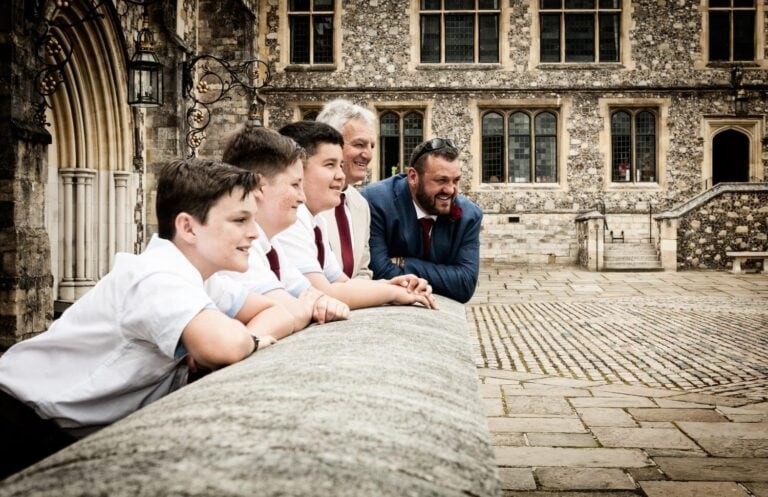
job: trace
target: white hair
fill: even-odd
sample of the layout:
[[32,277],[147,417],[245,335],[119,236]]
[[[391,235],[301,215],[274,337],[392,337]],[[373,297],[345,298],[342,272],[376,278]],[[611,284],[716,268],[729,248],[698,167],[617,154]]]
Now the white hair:
[[322,110],[317,117],[316,121],[325,123],[336,129],[338,132],[343,133],[343,128],[351,119],[359,119],[365,122],[368,126],[373,127],[375,122],[375,115],[369,110],[346,99],[335,99],[325,104]]

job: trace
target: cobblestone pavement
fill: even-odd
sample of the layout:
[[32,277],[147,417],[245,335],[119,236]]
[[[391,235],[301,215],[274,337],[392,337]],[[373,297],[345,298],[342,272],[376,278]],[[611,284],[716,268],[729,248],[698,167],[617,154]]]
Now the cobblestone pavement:
[[642,273],[592,273],[573,268],[525,269],[510,267],[484,267],[476,295],[467,307],[468,319],[475,335],[475,358],[505,496],[617,497],[622,496],[673,497],[714,496],[768,497],[768,276],[761,274],[733,275],[722,272]]

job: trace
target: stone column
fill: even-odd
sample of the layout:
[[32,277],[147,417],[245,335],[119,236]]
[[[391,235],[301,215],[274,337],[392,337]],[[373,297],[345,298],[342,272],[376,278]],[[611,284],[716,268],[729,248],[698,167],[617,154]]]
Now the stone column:
[[580,228],[583,238],[581,242],[579,259],[581,267],[591,271],[598,271],[603,268],[604,254],[604,228],[605,216],[596,210],[579,215],[576,219],[576,223],[580,224]]
[[677,271],[677,235],[679,224],[679,219],[666,218],[668,219],[658,219],[660,240],[659,245],[661,257],[661,264],[665,271]]

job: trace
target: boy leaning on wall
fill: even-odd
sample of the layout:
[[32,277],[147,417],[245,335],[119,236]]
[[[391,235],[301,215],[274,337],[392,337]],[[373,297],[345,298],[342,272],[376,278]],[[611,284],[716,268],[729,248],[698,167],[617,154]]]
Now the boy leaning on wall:
[[[113,269],[60,317],[45,333],[15,345],[0,358],[0,472],[1,479],[53,453],[82,437],[129,414],[186,384],[188,371],[200,366],[213,369],[240,361],[293,331],[293,318],[281,307],[231,281],[213,274],[220,270],[245,271],[248,266],[248,250],[258,233],[255,221],[258,179],[254,174],[219,162],[193,159],[168,163],[159,174],[156,206],[159,230],[141,255],[117,254]],[[203,286],[207,279],[210,284],[208,294]]]

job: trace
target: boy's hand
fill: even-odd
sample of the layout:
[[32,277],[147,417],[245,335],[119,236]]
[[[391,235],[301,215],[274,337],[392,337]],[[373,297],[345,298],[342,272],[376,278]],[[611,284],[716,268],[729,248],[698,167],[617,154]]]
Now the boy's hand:
[[270,335],[258,335],[259,341],[258,349],[254,352],[262,350],[276,343],[277,339]]
[[324,294],[315,301],[313,312],[313,319],[320,324],[337,320],[344,320],[348,318],[350,311],[349,306],[341,301]]

